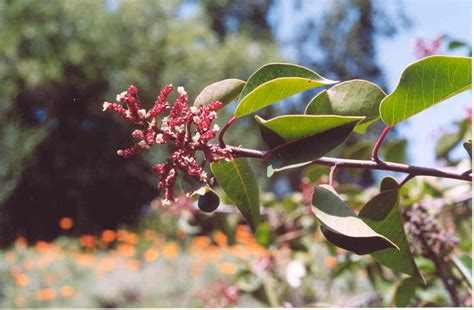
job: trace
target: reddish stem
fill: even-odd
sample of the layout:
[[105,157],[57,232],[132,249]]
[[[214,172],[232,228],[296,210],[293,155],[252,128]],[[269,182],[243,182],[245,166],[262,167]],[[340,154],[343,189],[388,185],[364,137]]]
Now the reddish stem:
[[377,162],[381,162],[381,161],[378,156],[378,151],[385,138],[388,133],[393,127],[391,126],[387,126],[383,131],[376,142],[372,151],[372,160],[373,160]]
[[[322,157],[313,161],[310,163],[328,166],[333,166],[337,164],[339,167],[354,168],[369,169],[400,172],[411,174],[418,176],[431,176],[468,181],[472,181],[472,173],[467,174],[463,172],[460,173],[433,168],[422,167],[390,162],[377,162],[373,160],[363,160],[345,159],[326,157]],[[264,159],[267,153],[267,152],[256,150],[237,147],[229,146],[235,156]]]
[[222,129],[220,133],[219,134],[218,139],[220,147],[225,148],[226,146],[226,145],[223,138],[224,138],[224,135],[227,130],[238,118],[234,116],[234,117],[231,118]]

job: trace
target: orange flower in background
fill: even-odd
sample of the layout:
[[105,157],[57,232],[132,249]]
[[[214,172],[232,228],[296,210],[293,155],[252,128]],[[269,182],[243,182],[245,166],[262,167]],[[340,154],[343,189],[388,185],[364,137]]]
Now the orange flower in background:
[[68,217],[62,217],[59,221],[59,226],[62,230],[67,231],[71,229],[73,227],[74,223],[72,218]]
[[192,243],[191,247],[194,249],[199,250],[204,250],[211,245],[212,242],[208,236],[196,236],[196,237],[192,239]]
[[84,235],[80,236],[79,240],[81,245],[82,246],[86,248],[94,248],[96,245],[96,239],[94,236],[86,234],[87,235]]
[[337,263],[337,258],[333,256],[326,256],[324,260],[324,266],[329,269],[332,269],[336,267]]
[[117,248],[117,251],[124,256],[130,257],[135,255],[136,252],[135,247],[129,244],[123,243],[124,244],[120,244]]
[[119,240],[119,241],[133,245],[137,244],[139,240],[139,238],[137,234],[129,232],[125,230],[118,230],[117,233],[117,240]]
[[19,247],[26,247],[28,243],[27,244],[27,239],[25,237],[19,236],[15,241],[15,245]]
[[135,259],[130,259],[125,262],[125,266],[129,269],[135,271],[139,270],[141,266],[141,262]]
[[155,231],[151,229],[146,229],[144,232],[144,236],[145,240],[150,241],[156,240],[158,236],[156,232],[157,231]]
[[226,275],[234,275],[236,274],[238,270],[238,266],[232,263],[226,262],[222,262],[224,263],[219,264],[218,269],[219,272]]
[[77,264],[85,266],[93,266],[96,262],[95,256],[88,254],[75,254],[74,257],[76,261]]
[[48,243],[44,241],[37,241],[35,245],[35,249],[40,252],[44,251],[52,247],[51,246],[49,243]]
[[154,261],[159,258],[159,253],[157,249],[155,248],[150,248],[145,251],[144,256],[145,261],[150,262]]
[[236,241],[242,244],[250,244],[255,243],[255,239],[252,234],[251,234],[248,226],[244,225],[238,225],[236,229],[235,236]]
[[71,297],[75,295],[76,293],[75,289],[71,286],[67,285],[60,287],[60,294],[64,297]]
[[101,239],[102,241],[107,243],[111,243],[115,241],[117,237],[117,233],[115,231],[111,230],[105,230],[102,232]]
[[16,285],[22,287],[27,286],[29,282],[29,279],[27,275],[20,273],[15,273],[17,272],[13,273],[14,280]]
[[223,246],[227,245],[227,236],[223,233],[220,231],[216,231],[218,232],[215,232],[213,237],[218,246]]
[[36,293],[36,296],[37,300],[42,301],[52,300],[56,298],[56,291],[52,288],[47,288],[43,289],[39,289]]
[[163,253],[164,257],[169,258],[175,258],[177,255],[179,251],[179,245],[174,242],[169,242],[164,246]]

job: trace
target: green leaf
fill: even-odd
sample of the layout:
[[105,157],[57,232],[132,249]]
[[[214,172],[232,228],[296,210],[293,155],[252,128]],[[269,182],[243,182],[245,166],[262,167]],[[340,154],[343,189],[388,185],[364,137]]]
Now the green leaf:
[[364,80],[352,80],[337,84],[327,90],[323,90],[312,99],[305,110],[305,114],[318,115],[362,116],[366,117],[364,121],[358,124],[355,129],[356,132],[363,133],[367,127],[379,118],[379,104],[386,95],[382,89],[375,84]]
[[354,213],[333,191],[329,186],[316,186],[314,190],[313,199],[313,212],[321,224],[321,230],[327,239],[336,246],[349,250],[361,255],[388,248],[397,248],[397,245],[384,236],[379,234],[358,217]]
[[397,245],[398,250],[392,249],[384,249],[370,254],[382,264],[396,271],[404,273],[417,278],[423,280],[422,276],[417,267],[413,257],[409,249],[408,243],[403,226],[403,221],[400,213],[399,204],[399,194],[397,181],[391,177],[387,177],[381,183],[382,192],[377,195],[370,200],[359,213],[359,217],[376,232],[388,238]]
[[356,125],[364,117],[357,117],[317,115],[289,115],[274,118],[270,120],[264,120],[257,116],[255,117],[260,127],[261,133],[263,138],[271,150],[271,155],[269,158],[269,177],[273,172],[305,165],[313,160],[321,157],[344,142],[350,134]]
[[436,158],[438,159],[447,157],[448,153],[463,139],[456,133],[446,133],[439,138],[437,142],[435,150]]
[[472,160],[472,139],[470,139],[464,143],[463,146],[465,148],[469,155]]
[[469,284],[472,288],[472,257],[468,254],[465,253],[460,256],[461,257],[453,256],[451,258],[452,261],[463,277]]
[[317,87],[336,83],[336,81],[332,81],[324,78],[315,72],[307,68],[297,65],[281,63],[273,63],[265,65],[256,71],[248,80],[240,96],[240,101],[234,113],[235,117],[241,117],[251,113],[302,91]]
[[416,296],[416,290],[419,286],[417,279],[411,278],[406,278],[399,281],[396,287],[394,296],[392,302],[393,305],[397,307],[405,307],[409,305],[411,300]]
[[455,95],[471,88],[472,79],[471,70],[471,66],[472,59],[465,57],[439,56],[430,56],[414,63],[408,66],[403,72],[399,82],[394,91],[381,102],[380,107],[380,114],[383,122],[390,126],[392,126],[430,107]]
[[229,161],[222,160],[216,163],[211,163],[211,170],[217,181],[228,197],[232,200],[252,229],[255,232],[260,221],[260,212],[259,189],[257,181],[253,170],[248,159],[244,158],[236,158],[235,160]]
[[407,140],[403,139],[401,140],[395,140],[391,141],[384,146],[383,151],[383,156],[385,161],[392,162],[402,163],[406,162],[406,154]]
[[219,101],[223,103],[224,106],[228,104],[234,100],[239,94],[245,86],[245,81],[237,79],[226,79],[221,81],[216,82],[206,87],[196,98],[194,102],[195,107],[206,105],[215,101]]

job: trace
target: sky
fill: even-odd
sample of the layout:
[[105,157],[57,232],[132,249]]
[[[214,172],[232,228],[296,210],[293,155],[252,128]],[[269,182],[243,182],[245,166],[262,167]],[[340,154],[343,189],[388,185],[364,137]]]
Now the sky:
[[[471,0],[411,0],[407,1],[393,0],[384,0],[376,3],[383,3],[385,11],[394,15],[401,6],[412,22],[412,27],[398,32],[394,37],[386,38],[379,38],[376,45],[377,51],[377,60],[385,75],[389,92],[394,89],[404,68],[416,60],[413,45],[417,37],[432,39],[439,35],[446,34],[456,38],[471,43],[471,21],[472,17]],[[435,147],[437,139],[444,132],[454,129],[453,123],[465,117],[466,109],[471,103],[471,92],[469,91],[441,103],[397,125],[399,135],[408,138],[408,159],[410,164],[428,166],[442,166],[443,164],[435,160]],[[298,21],[292,12],[293,1],[280,0],[270,16],[280,25],[276,32],[277,38],[282,42],[290,38],[298,28]],[[316,19],[333,0],[302,0],[301,4],[306,14],[313,14]],[[465,151],[459,146],[454,155],[458,157],[466,157]],[[285,51],[291,58],[291,46]]]

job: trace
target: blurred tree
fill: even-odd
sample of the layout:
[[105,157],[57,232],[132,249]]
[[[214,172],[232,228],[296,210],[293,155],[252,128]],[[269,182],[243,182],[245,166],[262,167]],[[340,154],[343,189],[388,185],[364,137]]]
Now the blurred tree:
[[16,1],[0,1],[0,106],[0,244],[6,244],[20,233],[33,240],[52,238],[60,232],[57,224],[60,216],[74,217],[76,233],[114,226],[119,223],[133,221],[143,205],[156,195],[155,179],[150,172],[150,160],[157,160],[160,154],[126,160],[115,156],[116,150],[133,143],[126,133],[130,129],[100,112],[103,100],[113,100],[116,94],[132,84],[137,85],[143,102],[150,104],[164,84],[184,85],[192,98],[207,84],[226,77],[246,78],[255,68],[268,61],[275,53],[275,48],[269,44],[264,45],[242,34],[234,33],[223,36],[217,35],[207,26],[204,13],[198,13],[186,18],[178,16],[183,4],[179,1],[96,1],[92,0],[70,1],[51,0],[42,2],[20,0]]

